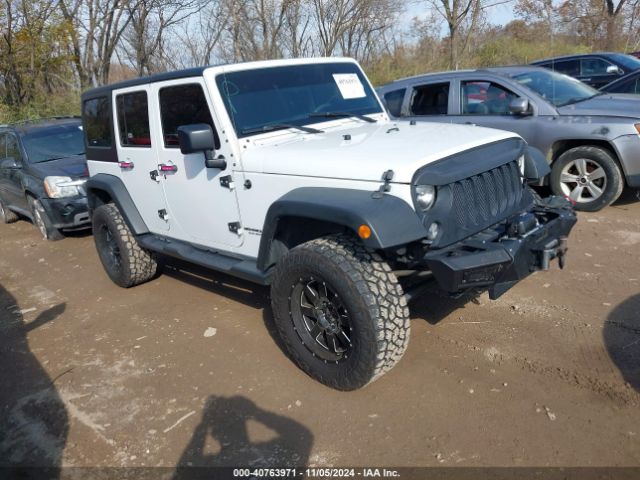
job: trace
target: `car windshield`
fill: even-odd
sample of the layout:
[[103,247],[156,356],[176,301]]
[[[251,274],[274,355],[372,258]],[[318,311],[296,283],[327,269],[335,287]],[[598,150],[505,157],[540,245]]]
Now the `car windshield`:
[[524,86],[528,87],[554,105],[558,107],[575,103],[588,99],[600,94],[598,91],[576,79],[556,72],[541,69],[541,70],[530,71],[520,74],[514,76],[515,80]]
[[243,137],[290,126],[300,126],[322,122],[332,118],[345,117],[381,113],[382,109],[365,76],[356,64],[344,62],[274,67],[226,73],[217,76],[216,80],[227,110],[238,136]]
[[76,155],[83,155],[85,151],[84,139],[81,125],[73,124],[36,129],[23,135],[23,142],[28,158],[31,163],[39,163],[60,158]]
[[611,58],[621,64],[628,71],[633,70],[640,69],[640,59],[630,55],[623,54],[619,54],[610,54]]

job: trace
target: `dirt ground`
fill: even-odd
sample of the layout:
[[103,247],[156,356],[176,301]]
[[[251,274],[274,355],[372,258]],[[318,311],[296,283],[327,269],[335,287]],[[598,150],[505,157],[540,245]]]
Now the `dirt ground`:
[[411,304],[412,330],[409,350],[395,369],[367,388],[351,393],[336,392],[311,380],[284,355],[274,337],[267,290],[228,277],[177,264],[155,281],[126,291],[114,285],[102,270],[90,234],[75,234],[59,242],[45,243],[28,221],[0,226],[0,464],[88,466],[264,465],[375,466],[640,466],[640,203],[629,193],[627,199],[599,213],[582,214],[571,238],[567,269],[536,273],[493,303],[483,294],[476,304],[457,301],[431,293]]

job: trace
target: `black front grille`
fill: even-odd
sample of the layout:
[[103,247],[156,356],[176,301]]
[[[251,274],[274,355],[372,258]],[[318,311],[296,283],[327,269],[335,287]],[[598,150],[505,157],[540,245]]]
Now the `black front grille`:
[[483,228],[498,222],[513,213],[520,205],[523,193],[523,185],[517,161],[513,161],[488,171],[454,182],[450,184],[453,198],[453,208],[457,225],[467,230],[476,227]]

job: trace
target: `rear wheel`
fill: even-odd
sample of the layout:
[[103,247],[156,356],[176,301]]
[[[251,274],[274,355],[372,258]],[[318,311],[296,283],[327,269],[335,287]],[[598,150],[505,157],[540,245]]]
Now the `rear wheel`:
[[7,224],[15,222],[19,219],[18,215],[14,212],[9,209],[4,203],[0,197],[0,222]]
[[113,282],[125,289],[145,282],[155,277],[159,270],[159,266],[154,254],[140,246],[128,227],[117,207],[113,204],[106,204],[97,208],[93,215],[93,234],[99,257],[107,273]]
[[616,161],[608,151],[600,147],[588,146],[583,146],[571,149],[561,155],[553,164],[550,180],[551,187],[554,194],[568,197],[574,204],[575,210],[590,211],[597,211],[609,205],[617,200],[621,194],[624,186],[624,180],[621,170]]
[[38,229],[45,240],[54,241],[62,240],[64,237],[60,230],[54,227],[50,219],[41,202],[33,197],[29,197],[29,204],[32,216],[33,223]]
[[388,265],[378,254],[367,251],[361,244],[351,237],[340,235],[313,240],[291,250],[277,265],[271,289],[272,306],[278,330],[290,354],[300,367],[316,380],[339,390],[352,390],[365,386],[392,368],[404,354],[409,340],[409,312],[402,288]]

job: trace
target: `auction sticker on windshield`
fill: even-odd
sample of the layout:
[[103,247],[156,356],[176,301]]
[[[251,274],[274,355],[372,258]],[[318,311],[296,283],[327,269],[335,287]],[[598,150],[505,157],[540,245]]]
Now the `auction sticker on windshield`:
[[343,98],[348,99],[361,98],[366,96],[364,88],[357,74],[333,74],[333,77],[338,87]]

